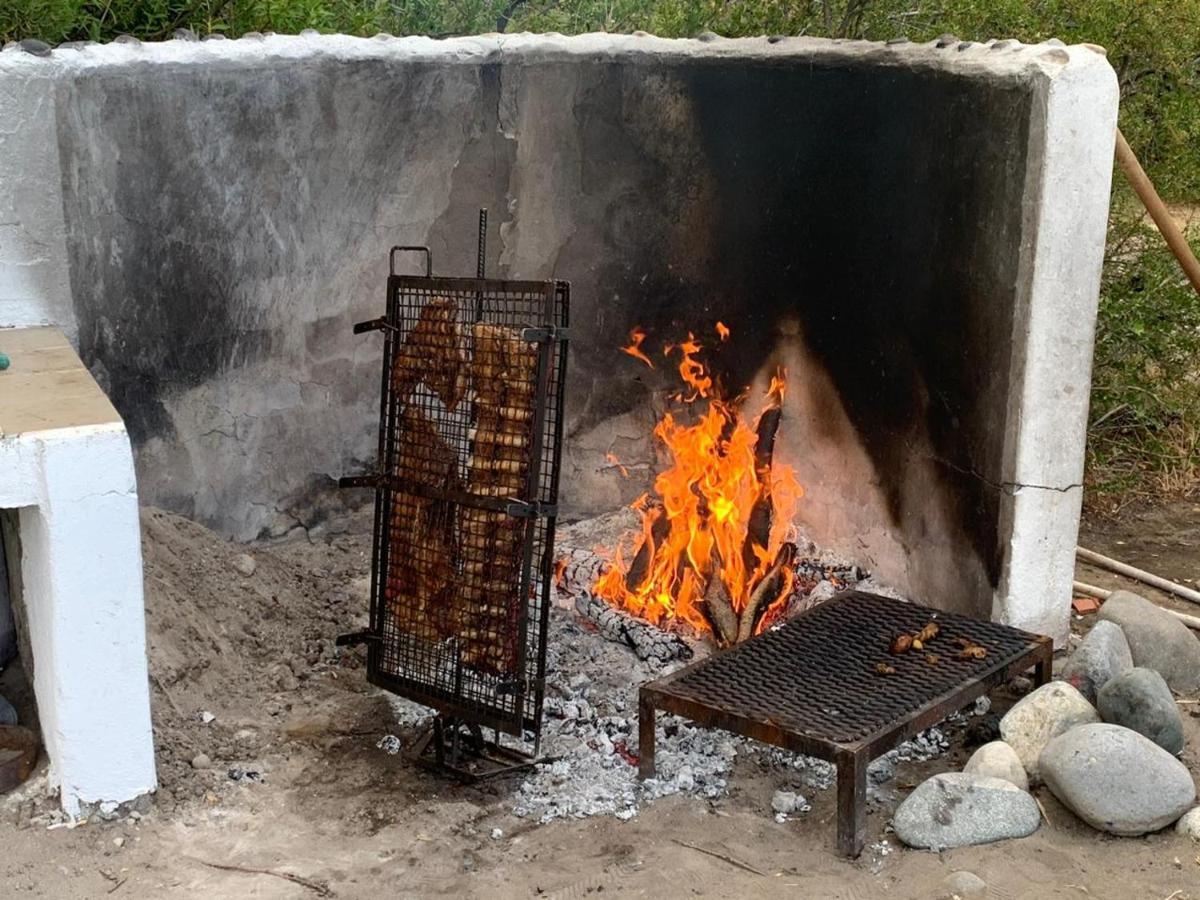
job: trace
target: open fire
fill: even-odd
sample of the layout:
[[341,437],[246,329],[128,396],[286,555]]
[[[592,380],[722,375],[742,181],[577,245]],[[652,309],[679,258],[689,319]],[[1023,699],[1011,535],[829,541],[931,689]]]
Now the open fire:
[[[663,627],[682,622],[711,635],[723,646],[744,640],[764,629],[780,614],[792,589],[795,546],[789,539],[794,512],[803,492],[791,467],[774,461],[775,441],[786,388],[785,371],[775,372],[757,414],[747,417],[748,388],[732,397],[699,358],[704,346],[691,332],[684,341],[662,347],[662,356],[673,361],[683,387],[669,398],[675,408],[664,413],[654,431],[665,464],[651,490],[631,504],[640,514],[642,528],[611,550],[612,563],[598,579],[592,590],[611,604]],[[655,363],[643,348],[646,333],[636,328],[623,352],[652,369]],[[730,329],[719,321],[714,328],[719,342],[730,340]]]

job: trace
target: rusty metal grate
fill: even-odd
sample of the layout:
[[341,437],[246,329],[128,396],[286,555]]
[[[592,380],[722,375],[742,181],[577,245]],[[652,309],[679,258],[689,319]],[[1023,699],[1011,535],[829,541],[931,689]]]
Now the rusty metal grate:
[[[376,684],[433,707],[450,719],[514,734],[539,731],[543,696],[545,653],[559,471],[569,289],[565,282],[434,277],[427,248],[394,248],[387,286],[387,316],[356,327],[385,333],[378,474],[343,480],[344,484],[377,488],[370,631],[355,637],[368,643],[368,678]],[[404,249],[425,253],[426,275],[395,275],[395,254]]]
[[[993,686],[1036,664],[1040,681],[1048,678],[1052,647],[1049,639],[1010,627],[851,590],[751,640],[642,687],[640,705],[643,776],[654,774],[654,710],[666,710],[714,727],[836,762],[839,768],[839,846],[848,855],[857,855],[863,845],[862,806],[866,766],[872,759],[973,701]],[[893,655],[888,650],[896,634],[917,632],[933,618],[941,630],[924,651]],[[960,637],[987,649],[984,659],[959,659]],[[896,669],[893,674],[880,674],[875,667],[881,663]],[[937,656],[936,665],[926,659],[926,652]]]

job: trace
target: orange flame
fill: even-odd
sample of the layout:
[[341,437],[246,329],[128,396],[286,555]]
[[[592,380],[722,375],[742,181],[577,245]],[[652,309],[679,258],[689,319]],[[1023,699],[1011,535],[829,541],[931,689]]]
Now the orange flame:
[[[705,365],[696,358],[702,347],[690,333],[686,341],[666,347],[664,353],[680,352],[678,373],[689,390],[686,396],[677,395],[686,409],[665,413],[653,431],[668,457],[668,466],[656,477],[652,496],[644,495],[631,505],[641,516],[641,530],[626,541],[631,557],[621,545],[613,549],[611,565],[594,584],[594,592],[616,606],[659,625],[681,620],[704,632],[711,630],[701,607],[711,577],[720,577],[736,613],[745,608],[753,590],[767,573],[788,532],[803,491],[791,467],[778,463],[760,467],[756,462],[757,426],[763,413],[780,409],[785,389],[785,372],[773,376],[762,410],[749,422],[735,403],[713,395],[715,385]],[[769,539],[766,548],[746,540],[752,510],[766,500],[772,511]],[[787,601],[792,574],[788,571],[785,589],[772,607]],[[760,631],[779,611],[771,607],[761,619]]]
[[718,321],[715,326],[715,329],[721,342],[726,342],[730,336],[730,329],[722,322]]
[[621,463],[619,459],[614,453],[609,452],[605,454],[605,460],[619,471],[622,477],[629,478],[629,470]]
[[621,351],[643,362],[650,368],[654,368],[653,362],[640,350],[641,345],[644,341],[646,337],[645,332],[639,328],[635,327],[629,334],[629,338],[631,342],[628,346],[620,347]]

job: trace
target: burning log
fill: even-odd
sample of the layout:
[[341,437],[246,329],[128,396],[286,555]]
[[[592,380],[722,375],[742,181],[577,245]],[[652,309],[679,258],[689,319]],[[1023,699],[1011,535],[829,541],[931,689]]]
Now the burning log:
[[756,438],[754,456],[754,463],[761,487],[750,513],[743,549],[743,561],[747,574],[758,570],[760,554],[766,554],[769,545],[773,511],[773,501],[770,489],[770,482],[775,440],[782,415],[782,384],[773,381],[768,405],[761,413],[756,426]]
[[720,570],[721,564],[719,553],[713,552],[713,567],[709,575],[703,602],[703,611],[709,621],[719,645],[723,647],[731,645],[738,640],[739,620]]
[[634,594],[642,587],[649,573],[655,550],[669,535],[671,526],[664,507],[660,503],[646,512],[650,519],[649,538],[642,541],[625,576],[625,589]]
[[752,637],[762,616],[771,605],[782,596],[789,586],[788,573],[797,552],[796,545],[786,541],[778,551],[770,569],[752,591],[746,608],[742,611],[736,641],[744,641]]
[[627,645],[641,660],[661,664],[675,660],[684,660],[692,658],[693,650],[681,637],[619,610],[585,590],[577,594],[575,600],[576,610],[581,617],[596,627],[597,631],[608,640]]

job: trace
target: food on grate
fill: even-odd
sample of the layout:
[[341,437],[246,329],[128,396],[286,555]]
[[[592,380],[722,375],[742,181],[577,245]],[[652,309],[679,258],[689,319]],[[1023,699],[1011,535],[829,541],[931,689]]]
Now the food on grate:
[[925,655],[925,661],[928,665],[932,666],[936,666],[941,658],[937,654],[927,653]]
[[[454,556],[454,504],[439,500],[430,500],[412,493],[396,490],[392,495],[390,514],[391,544],[385,598],[400,630],[432,642],[448,635],[450,625],[445,616],[445,597],[453,592],[455,580],[452,564]],[[402,412],[397,437],[397,460],[395,473],[414,483],[428,487],[459,486],[454,454],[422,411],[410,403]]]
[[[472,350],[469,372],[474,395],[474,425],[467,479],[469,492],[491,497],[521,499],[526,495],[537,373],[537,347],[520,339],[517,330],[484,323],[471,325]],[[515,671],[518,657],[519,620],[524,600],[520,595],[521,550],[528,522],[497,510],[465,508],[461,514],[463,585],[452,601],[463,663],[484,673],[505,674]]]
[[970,645],[961,650],[956,656],[960,659],[973,659],[980,660],[987,657],[987,649],[978,645]]
[[913,640],[911,634],[900,634],[895,637],[891,643],[890,648],[890,652],[894,655],[899,655],[907,652],[912,648]]
[[428,302],[397,352],[392,369],[392,390],[403,401],[407,401],[416,385],[422,381],[439,399],[448,411],[454,411],[466,393],[468,361],[464,330],[457,317],[457,306],[453,300],[438,297]]
[[875,667],[875,672],[879,674],[887,675],[896,674],[896,669],[892,666],[883,662],[878,662]]
[[938,635],[940,629],[937,622],[930,620],[914,637],[922,642],[928,642]]

